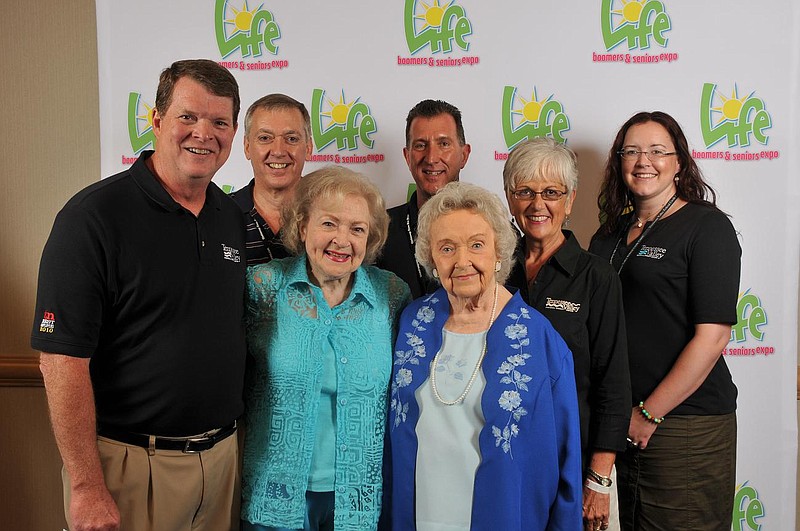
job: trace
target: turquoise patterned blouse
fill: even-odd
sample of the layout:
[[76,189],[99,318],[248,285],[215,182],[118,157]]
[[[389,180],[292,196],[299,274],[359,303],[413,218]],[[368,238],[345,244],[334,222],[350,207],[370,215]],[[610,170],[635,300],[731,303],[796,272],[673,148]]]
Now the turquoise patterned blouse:
[[306,506],[305,497],[314,444],[320,394],[324,344],[329,341],[336,354],[337,397],[336,404],[335,530],[363,531],[376,528],[381,507],[383,441],[386,422],[388,389],[392,366],[392,353],[398,315],[409,299],[409,288],[393,274],[371,266],[362,266],[356,271],[351,293],[345,301],[331,309],[324,300],[321,289],[310,282],[306,268],[306,255],[248,267],[248,347],[251,362],[246,387],[245,439],[242,478],[242,518],[253,523],[275,527],[302,528]]

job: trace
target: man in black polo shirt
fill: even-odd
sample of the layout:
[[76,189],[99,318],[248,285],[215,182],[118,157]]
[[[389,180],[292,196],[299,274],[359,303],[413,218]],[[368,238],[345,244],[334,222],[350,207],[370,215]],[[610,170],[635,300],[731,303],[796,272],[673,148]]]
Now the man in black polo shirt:
[[439,285],[428,277],[416,260],[414,254],[419,208],[440,189],[448,183],[459,179],[460,172],[467,163],[471,147],[466,142],[460,111],[454,106],[442,100],[423,100],[409,111],[406,121],[406,145],[403,149],[403,154],[416,185],[416,190],[408,202],[388,210],[390,223],[387,241],[377,265],[396,274],[409,285],[413,299],[434,291]]
[[246,187],[231,194],[244,213],[247,233],[246,253],[248,265],[264,263],[276,258],[283,258],[290,255],[282,244],[279,234],[281,226],[281,211],[284,205],[293,198],[295,189],[301,177],[305,161],[310,159],[313,147],[309,114],[303,103],[283,94],[270,94],[259,99],[250,106],[246,113],[244,123],[245,128],[244,151],[253,168],[254,177]]
[[210,181],[228,157],[237,127],[239,96],[235,77],[211,60],[176,61],[161,73],[152,122],[157,141],[156,152],[144,152],[130,169],[95,184],[76,194],[58,214],[42,256],[32,346],[43,353],[40,359],[55,436],[64,464],[65,509],[71,529],[227,529],[238,522],[238,489],[236,419],[241,415],[245,346],[243,325],[244,277],[244,232],[239,208]]

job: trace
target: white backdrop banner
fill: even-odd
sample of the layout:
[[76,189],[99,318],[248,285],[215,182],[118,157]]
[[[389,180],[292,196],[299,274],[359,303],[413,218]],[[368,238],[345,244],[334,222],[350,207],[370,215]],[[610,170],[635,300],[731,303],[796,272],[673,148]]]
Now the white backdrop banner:
[[[150,119],[159,72],[178,58],[210,58],[230,69],[240,83],[243,111],[258,97],[274,92],[286,93],[305,103],[312,116],[314,151],[306,172],[334,162],[366,174],[381,188],[390,206],[404,202],[412,180],[403,158],[405,115],[420,99],[444,99],[460,108],[472,154],[461,178],[502,193],[502,166],[510,149],[526,137],[551,136],[578,152],[581,183],[571,223],[584,246],[597,226],[596,195],[604,161],[616,131],[627,118],[640,110],[664,110],[681,122],[694,155],[739,232],[743,255],[739,316],[725,354],[738,388],[739,452],[733,530],[794,530],[796,463],[796,351],[800,225],[798,177],[800,133],[800,4],[789,1],[599,0],[592,2],[510,0],[501,3],[478,0],[310,1],[192,0],[116,2],[97,0],[102,177],[121,171],[155,143]],[[241,127],[230,159],[214,179],[227,192],[244,186],[253,175],[243,152]]]

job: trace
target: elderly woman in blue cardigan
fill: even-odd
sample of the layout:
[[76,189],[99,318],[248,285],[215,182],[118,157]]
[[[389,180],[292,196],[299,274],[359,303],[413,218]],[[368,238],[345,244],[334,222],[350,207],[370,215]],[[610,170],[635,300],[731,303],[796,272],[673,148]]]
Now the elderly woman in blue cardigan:
[[516,240],[500,198],[472,184],[453,182],[444,187],[420,210],[416,258],[442,286],[439,290],[410,304],[401,315],[392,376],[390,421],[391,491],[386,507],[395,530],[490,530],[495,531],[580,530],[582,486],[579,420],[572,357],[567,346],[544,317],[502,286],[511,266]]

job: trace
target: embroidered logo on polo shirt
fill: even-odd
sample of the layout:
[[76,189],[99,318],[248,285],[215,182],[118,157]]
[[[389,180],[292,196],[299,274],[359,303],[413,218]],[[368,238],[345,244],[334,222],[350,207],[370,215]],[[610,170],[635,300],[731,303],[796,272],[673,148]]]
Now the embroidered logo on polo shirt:
[[223,259],[238,263],[240,262],[240,254],[239,250],[228,246],[222,243],[223,255]]
[[637,254],[637,256],[655,259],[661,259],[667,252],[666,248],[647,246],[643,245]]
[[42,320],[40,326],[39,331],[45,333],[53,333],[55,324],[55,316],[53,312],[44,311]]
[[548,309],[560,310],[572,313],[575,313],[579,311],[581,304],[563,300],[558,300],[547,297],[546,300],[546,304],[545,308]]

